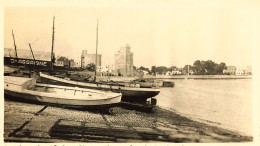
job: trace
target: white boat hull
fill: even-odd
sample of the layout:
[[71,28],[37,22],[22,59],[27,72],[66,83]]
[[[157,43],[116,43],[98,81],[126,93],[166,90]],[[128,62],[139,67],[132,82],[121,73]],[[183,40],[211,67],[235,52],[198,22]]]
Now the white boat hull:
[[121,97],[122,95],[117,93],[98,91],[89,89],[85,89],[74,87],[68,87],[53,85],[39,84],[35,84],[35,86],[34,90],[30,89],[25,89],[30,87],[29,85],[21,88],[19,88],[21,85],[15,83],[11,83],[5,80],[5,87],[4,94],[7,96],[15,97],[16,99],[27,100],[46,103],[57,104],[65,105],[80,106],[92,106],[107,105],[119,103],[121,101]]

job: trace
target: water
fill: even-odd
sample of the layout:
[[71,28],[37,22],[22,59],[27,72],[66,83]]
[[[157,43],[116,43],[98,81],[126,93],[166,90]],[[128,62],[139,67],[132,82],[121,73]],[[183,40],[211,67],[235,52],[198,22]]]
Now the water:
[[196,120],[202,121],[206,122],[210,124],[238,132],[247,135],[252,136],[253,134],[252,130],[253,126],[252,111],[252,99],[253,101],[252,92],[252,79],[235,79],[231,80],[171,80],[175,82],[175,88],[161,88],[161,92],[157,97],[157,102],[159,106],[172,110],[176,111],[181,114],[192,118]]

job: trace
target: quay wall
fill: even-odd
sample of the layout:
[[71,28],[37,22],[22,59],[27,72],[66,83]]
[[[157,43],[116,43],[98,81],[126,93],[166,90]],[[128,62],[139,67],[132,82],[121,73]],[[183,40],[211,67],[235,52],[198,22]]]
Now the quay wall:
[[[151,75],[147,75],[142,78],[149,79],[252,79],[252,75],[248,76],[249,75],[245,76],[227,75],[189,75],[191,76],[183,75],[170,76],[164,75],[157,75],[156,77]],[[99,79],[104,80],[123,81],[127,82],[133,80],[138,79],[138,77],[132,77],[114,76],[104,76],[102,77],[98,77]]]
[[151,78],[156,79],[252,79],[252,75],[246,75],[242,76],[241,74],[241,76],[235,75],[188,75],[190,76],[184,75],[177,75],[173,76],[161,75],[154,76],[150,75],[147,75],[142,78],[151,79],[153,79]]

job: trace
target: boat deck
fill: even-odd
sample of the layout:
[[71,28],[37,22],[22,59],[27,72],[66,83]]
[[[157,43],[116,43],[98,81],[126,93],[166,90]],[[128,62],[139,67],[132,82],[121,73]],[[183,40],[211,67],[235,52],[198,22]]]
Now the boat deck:
[[[107,93],[105,92],[97,92],[93,90],[94,91],[88,90],[84,90],[72,88],[53,87],[47,85],[47,86],[40,85],[36,85],[35,88],[31,89],[31,91],[38,91],[39,93],[43,92],[44,93],[54,93],[63,97],[65,96],[69,96],[71,98],[76,98],[80,99],[81,98],[85,98],[92,99],[90,98],[97,99],[104,99],[104,98]],[[114,93],[108,93],[112,95]]]

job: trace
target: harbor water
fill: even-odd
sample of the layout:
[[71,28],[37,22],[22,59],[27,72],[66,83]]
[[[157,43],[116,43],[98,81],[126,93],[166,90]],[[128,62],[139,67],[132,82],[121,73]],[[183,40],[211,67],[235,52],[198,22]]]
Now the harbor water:
[[252,103],[253,99],[252,90],[252,79],[240,79],[206,80],[194,80],[190,79],[186,80],[178,79],[180,80],[170,80],[175,82],[175,88],[162,88],[160,93],[157,97],[157,104],[162,107],[174,111],[198,121],[205,122],[212,125],[224,128],[238,132],[245,135],[252,136],[253,130]]

